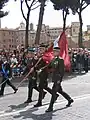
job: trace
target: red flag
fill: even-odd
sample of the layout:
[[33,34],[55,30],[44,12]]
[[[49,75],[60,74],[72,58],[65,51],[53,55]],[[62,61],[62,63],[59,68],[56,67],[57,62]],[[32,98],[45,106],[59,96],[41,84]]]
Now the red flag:
[[65,68],[66,71],[70,71],[71,70],[71,66],[70,59],[68,52],[68,44],[67,39],[65,33],[66,32],[62,32],[62,34],[55,40],[53,45],[51,45],[45,53],[44,52],[43,59],[47,64],[50,63],[53,58],[54,58],[53,53],[53,47],[58,47],[56,46],[60,47],[60,58],[61,56],[64,60]]
[[51,45],[44,54],[43,56],[43,60],[47,63],[45,64],[49,64],[52,60],[54,58],[53,53],[53,45]]
[[62,32],[62,33],[58,42],[60,49],[60,55],[64,60],[65,67],[66,71],[70,71],[71,70],[71,66],[70,59],[68,52],[68,44],[67,39],[65,33],[66,32]]

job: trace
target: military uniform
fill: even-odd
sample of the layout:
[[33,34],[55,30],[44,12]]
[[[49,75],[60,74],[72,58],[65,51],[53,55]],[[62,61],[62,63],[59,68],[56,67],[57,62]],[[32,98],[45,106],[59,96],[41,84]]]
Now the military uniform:
[[[25,103],[29,103],[32,102],[32,97],[33,89],[34,89],[39,92],[39,90],[37,86],[37,74],[35,70],[28,76],[29,81],[28,86],[28,98],[25,102]],[[30,58],[27,58],[26,62],[27,60],[26,65],[27,63],[26,68],[24,72],[23,75],[27,74],[30,70],[37,62],[38,60],[39,59],[35,60],[37,59],[34,59],[34,57]],[[33,55],[34,54],[34,50],[30,50],[30,53],[31,51]]]
[[[47,87],[47,82],[48,72],[47,74],[46,70],[44,70],[38,75],[39,77],[39,94],[38,103],[35,105],[33,106],[36,107],[43,105],[42,104],[43,93],[43,89]],[[36,69],[38,70],[46,65],[44,61],[42,60],[41,60]]]
[[[47,78],[48,78],[48,71],[47,71],[47,68],[46,68],[42,70],[39,75],[39,79],[40,81],[39,81],[39,90],[41,91],[39,92],[39,98],[38,98],[38,102],[36,103],[36,105],[34,105],[34,107],[39,107],[39,106],[42,106],[42,98],[43,98],[43,96],[45,96],[45,91],[43,95],[43,89],[44,89],[49,92],[52,95],[52,90],[48,87],[48,81],[47,81]],[[41,60],[38,65],[37,68],[35,69],[40,70],[41,68],[45,67],[47,64],[46,64],[46,61],[44,61],[43,57],[41,57]],[[42,46],[42,47],[45,47],[45,46]],[[45,52],[45,51],[44,52]],[[43,56],[43,55],[42,55]],[[58,95],[57,96],[58,96]]]
[[[40,72],[39,77],[39,81],[40,79],[39,84],[39,96],[38,101],[36,105],[33,106],[36,107],[42,106],[42,98],[45,98],[42,96],[46,96],[44,95],[47,93],[43,92],[43,88],[44,89],[50,93],[52,95],[53,94],[52,90],[48,87],[48,81],[47,80],[48,76],[48,72],[47,68],[45,69],[44,69]],[[46,64],[43,60],[43,58],[38,66],[39,68],[39,69],[45,66]],[[57,99],[58,95],[57,93],[55,96],[55,101]]]
[[[2,64],[2,69],[1,70],[2,70],[2,77],[3,77],[2,83],[1,83],[2,85],[1,85],[0,96],[2,96],[4,94],[4,89],[5,89],[6,83],[13,88],[15,94],[16,93],[18,89],[16,89],[16,87],[10,81],[9,78],[11,78],[12,77],[12,72],[9,64],[7,61],[6,63]],[[7,81],[5,82],[5,81]],[[3,83],[3,84],[2,83]]]
[[63,91],[61,84],[63,76],[64,76],[64,60],[61,58],[57,56],[57,57],[54,58],[54,60],[52,60],[51,65],[50,63],[49,67],[53,68],[53,75],[52,79],[54,83],[52,89],[53,94],[52,95],[49,107],[46,111],[47,112],[49,112],[53,110],[53,105],[56,99],[56,94],[57,92],[61,94],[64,98],[68,100],[67,108],[69,105],[70,107],[70,105],[73,101],[69,95]]

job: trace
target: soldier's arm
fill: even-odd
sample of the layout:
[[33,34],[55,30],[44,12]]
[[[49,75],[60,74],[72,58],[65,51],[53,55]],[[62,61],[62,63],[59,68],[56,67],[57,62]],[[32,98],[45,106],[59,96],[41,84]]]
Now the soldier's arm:
[[40,58],[38,61],[34,66],[34,68],[33,66],[25,77],[24,79],[25,79],[34,71],[41,60]]

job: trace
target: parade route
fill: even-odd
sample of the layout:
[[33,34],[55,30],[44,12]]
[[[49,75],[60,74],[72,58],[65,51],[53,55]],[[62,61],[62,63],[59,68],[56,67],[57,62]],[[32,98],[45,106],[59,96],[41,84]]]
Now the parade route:
[[[46,95],[44,100],[43,101],[43,106],[36,108],[35,108],[32,106],[36,104],[38,98],[38,94],[35,90],[34,93],[33,98],[33,102],[29,104],[24,104],[24,102],[27,98],[27,83],[19,88],[19,91],[15,94],[11,93],[13,92],[11,88],[7,87],[6,86],[5,92],[5,96],[1,97],[0,100],[0,120],[90,120],[90,79],[89,81],[90,76],[90,72],[86,74],[81,76],[71,77],[73,78],[68,78],[67,80],[63,81],[62,85],[64,90],[71,95],[74,100],[74,102],[71,107],[66,107],[64,106],[68,103],[67,102],[60,94],[60,96],[54,105],[54,111],[49,113],[45,113],[45,111],[48,107],[51,96],[51,95],[48,94]],[[49,86],[53,85],[50,82]],[[13,83],[16,85],[19,83]]]
[[[26,112],[27,110],[34,109],[32,104],[31,106],[27,106],[24,108],[20,110],[12,110],[12,112],[6,111],[0,111],[0,118],[3,117],[15,115],[19,114],[21,112]],[[84,95],[75,97],[73,97],[74,100],[74,104],[77,104],[75,102],[80,101],[82,102],[83,101],[86,99],[90,99],[90,94],[88,94]],[[59,104],[60,105],[66,104],[66,101],[58,100],[55,104],[56,108]],[[43,109],[47,107],[48,107],[48,103],[49,105],[48,101],[47,103],[43,103],[43,106],[39,107],[38,110]],[[71,107],[73,107],[72,105]]]

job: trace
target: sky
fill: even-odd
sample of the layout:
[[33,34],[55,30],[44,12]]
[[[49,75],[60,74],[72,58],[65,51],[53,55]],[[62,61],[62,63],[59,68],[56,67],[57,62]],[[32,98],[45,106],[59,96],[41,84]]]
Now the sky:
[[[3,29],[4,27],[11,28],[15,28],[19,27],[21,21],[22,23],[22,20],[25,24],[25,21],[22,16],[20,8],[20,4],[18,0],[18,2],[14,2],[14,0],[10,0],[6,6],[5,5],[4,10],[10,11],[9,12],[8,16],[2,18],[1,21],[1,25]],[[48,1],[46,8],[45,6],[45,11],[43,20],[43,24],[48,25],[51,27],[62,27],[63,23],[62,17],[62,13],[61,11],[57,11],[53,9],[53,4],[49,2]],[[89,13],[90,9],[90,6],[88,7],[84,10],[82,14],[83,18],[83,29],[86,30],[86,26],[89,25],[90,25],[90,13],[89,15],[90,11]],[[31,12],[30,19],[30,23],[33,23],[34,25],[35,30],[36,28],[36,26],[38,22],[39,12],[39,8],[35,9],[35,10]],[[67,26],[70,26],[71,24],[71,22],[77,22],[79,21],[78,16],[79,15],[74,15],[70,14],[69,16],[68,14],[67,21]],[[26,15],[27,10],[24,5],[24,10]]]

